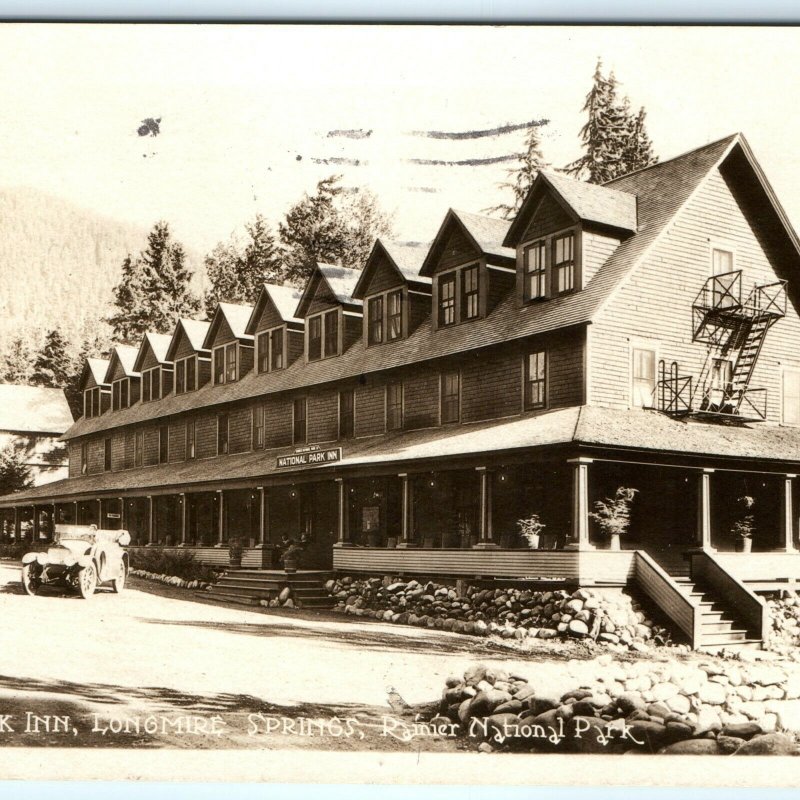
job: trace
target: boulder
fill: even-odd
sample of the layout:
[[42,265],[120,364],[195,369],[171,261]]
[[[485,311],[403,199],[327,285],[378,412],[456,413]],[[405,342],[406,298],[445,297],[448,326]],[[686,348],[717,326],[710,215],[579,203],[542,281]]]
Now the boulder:
[[790,736],[780,733],[770,733],[756,736],[745,742],[736,752],[735,755],[780,755],[785,756],[796,755],[797,751],[797,747]]
[[567,629],[570,636],[577,638],[582,638],[588,635],[589,629],[586,623],[581,620],[576,619],[569,622]]
[[500,691],[492,688],[492,689],[480,691],[473,699],[469,711],[471,717],[483,717],[491,715],[497,707],[511,700],[511,695],[507,692]]
[[722,728],[721,735],[729,737],[735,737],[744,740],[748,740],[764,732],[756,722],[746,722],[744,723],[727,725]]
[[667,735],[666,726],[660,722],[635,720],[629,723],[629,737],[625,743],[630,744],[632,739],[637,746],[643,747],[650,752],[654,753],[666,743]]
[[571,752],[586,754],[591,753],[609,753],[609,741],[606,735],[606,722],[595,717],[574,716],[565,723],[565,739],[564,746]]
[[716,755],[720,752],[716,739],[690,739],[682,741],[676,742],[661,749],[658,753],[676,755]]
[[744,742],[746,740],[736,737],[728,736],[720,734],[716,740],[721,754],[728,755],[735,753]]

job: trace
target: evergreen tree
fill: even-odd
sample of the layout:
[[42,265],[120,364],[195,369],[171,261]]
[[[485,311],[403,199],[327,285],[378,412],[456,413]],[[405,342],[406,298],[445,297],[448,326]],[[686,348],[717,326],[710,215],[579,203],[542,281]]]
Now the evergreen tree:
[[17,336],[11,343],[3,358],[0,368],[0,382],[8,384],[27,384],[30,380],[33,364],[33,355],[26,339]]
[[507,171],[510,179],[500,184],[501,188],[508,190],[513,198],[513,203],[504,203],[485,210],[490,214],[496,214],[507,220],[513,219],[516,215],[529,192],[540,170],[544,169],[549,166],[544,157],[541,145],[541,137],[538,126],[532,126],[525,137],[525,149],[516,168]]
[[586,97],[583,109],[588,115],[588,119],[581,131],[585,152],[580,158],[566,167],[565,171],[590,182],[601,184],[656,162],[644,124],[646,116],[643,107],[636,116],[631,113],[628,97],[618,98],[618,84],[613,72],[606,76],[602,73],[602,63],[598,61],[594,75],[592,87]]
[[24,449],[12,442],[0,450],[0,495],[4,495],[30,488],[33,482],[30,469],[25,462]]
[[377,200],[372,192],[362,191],[355,198],[346,196],[339,182],[342,177],[337,175],[320,180],[314,195],[306,195],[288,210],[285,221],[279,224],[279,236],[284,249],[285,278],[289,281],[300,285],[307,279],[316,262],[330,263],[352,268],[362,268],[376,236],[391,234],[391,220],[379,207]]
[[248,240],[243,249],[236,236],[232,236],[229,242],[220,242],[205,259],[207,274],[211,284],[204,297],[204,301],[207,317],[211,318],[218,301],[249,304],[254,304],[264,283],[282,282],[283,278],[281,257],[274,237],[264,217],[259,213],[252,222],[246,225]]
[[55,388],[63,388],[67,386],[72,367],[71,361],[67,352],[67,343],[61,331],[56,328],[47,333],[43,347],[34,360],[30,381],[32,385]]
[[166,333],[172,329],[178,317],[194,315],[199,309],[199,300],[193,293],[190,286],[192,274],[185,264],[185,253],[181,244],[173,240],[167,222],[160,221],[155,224],[148,236],[148,247],[136,260],[128,256],[123,263],[122,281],[115,288],[115,304],[118,310],[108,321],[112,327],[115,341],[134,343],[147,331]]

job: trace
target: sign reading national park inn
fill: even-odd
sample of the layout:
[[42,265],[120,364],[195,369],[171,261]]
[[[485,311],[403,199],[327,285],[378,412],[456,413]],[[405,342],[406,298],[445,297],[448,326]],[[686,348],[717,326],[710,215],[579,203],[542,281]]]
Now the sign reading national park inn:
[[340,461],[342,456],[342,448],[321,448],[313,447],[300,448],[290,455],[281,456],[276,459],[276,469],[304,467],[316,466],[333,463]]

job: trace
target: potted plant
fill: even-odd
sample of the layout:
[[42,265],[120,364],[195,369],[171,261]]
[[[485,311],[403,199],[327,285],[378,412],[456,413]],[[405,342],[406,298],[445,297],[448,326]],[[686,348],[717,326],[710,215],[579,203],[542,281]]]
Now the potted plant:
[[532,514],[526,518],[518,519],[517,524],[520,535],[525,539],[530,549],[538,549],[540,545],[540,538],[542,530],[547,526],[541,522],[538,514]]
[[751,552],[752,546],[752,538],[755,527],[754,515],[750,512],[755,503],[755,498],[749,495],[745,495],[738,498],[737,501],[742,508],[744,513],[739,519],[735,521],[731,529],[733,534],[738,540],[738,549],[740,552],[747,553]]
[[299,541],[291,539],[287,536],[283,536],[282,543],[283,548],[280,559],[286,573],[292,573],[296,572],[299,565],[300,556],[305,549],[307,542],[307,537],[302,535]]
[[636,493],[638,493],[637,489],[619,486],[613,497],[608,497],[603,500],[595,501],[595,512],[591,512],[590,516],[598,525],[602,533],[608,538],[609,544],[608,550],[620,551],[620,538],[627,530],[630,523],[630,507]]
[[240,538],[234,537],[229,540],[229,562],[231,567],[236,568],[240,568],[242,564],[243,547]]

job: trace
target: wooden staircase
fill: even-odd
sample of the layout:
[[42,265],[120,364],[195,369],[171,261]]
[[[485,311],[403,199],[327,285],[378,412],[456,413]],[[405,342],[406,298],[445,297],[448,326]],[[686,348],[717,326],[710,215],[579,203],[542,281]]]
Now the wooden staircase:
[[333,607],[334,601],[324,587],[325,581],[329,579],[331,573],[320,571],[300,571],[293,573],[275,570],[230,569],[208,590],[202,593],[204,597],[217,599],[248,606],[260,605],[260,601],[277,599],[287,587],[296,607],[304,609],[327,609]]
[[724,648],[728,650],[761,649],[763,640],[753,633],[730,606],[730,604],[724,602],[716,592],[705,584],[696,582],[689,577],[673,577],[681,592],[691,600],[697,602],[699,613],[699,623],[697,640],[693,644],[695,649],[708,650],[715,650]]

